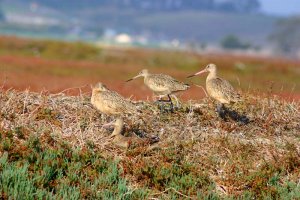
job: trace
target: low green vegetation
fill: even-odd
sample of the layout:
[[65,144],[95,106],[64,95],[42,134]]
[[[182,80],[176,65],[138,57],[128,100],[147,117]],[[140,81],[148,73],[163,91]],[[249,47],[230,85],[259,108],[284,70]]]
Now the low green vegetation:
[[28,56],[41,57],[50,59],[69,60],[87,60],[96,58],[100,54],[101,50],[98,48],[83,42],[67,42],[51,40],[27,40],[11,37],[0,37],[0,53],[2,54],[19,55]]
[[0,148],[1,152],[0,163],[0,195],[1,199],[133,199],[131,198],[139,199],[144,198],[147,194],[147,190],[141,189],[133,190],[129,187],[127,182],[121,175],[122,171],[118,166],[119,161],[110,159],[104,159],[99,152],[95,152],[90,149],[71,149],[69,145],[60,141],[56,141],[49,135],[45,135],[42,139],[33,134],[26,135],[27,139],[20,144],[16,138],[24,138],[20,134],[20,129],[9,132],[1,130],[1,141]]

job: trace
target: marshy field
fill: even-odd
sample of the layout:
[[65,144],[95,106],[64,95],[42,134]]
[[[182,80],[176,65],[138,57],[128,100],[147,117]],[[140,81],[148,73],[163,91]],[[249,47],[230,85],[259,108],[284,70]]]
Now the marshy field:
[[[164,50],[97,47],[87,43],[21,39],[13,37],[0,37],[0,199],[300,199],[300,105],[299,101],[300,87],[300,61],[280,58],[269,58],[223,54],[197,54],[192,52],[170,51]],[[114,146],[110,139],[111,129],[104,129],[102,125],[116,118],[102,114],[90,105],[91,85],[99,81],[105,83],[108,87],[131,99],[141,112],[135,115],[128,115],[124,118],[125,124],[123,135],[144,138],[156,136],[160,140],[153,149],[148,144],[131,146],[126,150]],[[185,77],[203,68],[207,63],[216,63],[219,68],[219,75],[230,81],[243,97],[243,101],[229,107],[230,109],[248,117],[249,123],[245,124],[229,118],[225,121],[217,116],[215,103],[204,94],[205,76],[200,76],[187,81]],[[153,102],[151,93],[139,79],[128,83],[124,81],[136,75],[142,68],[147,68],[152,72],[169,74],[192,85],[191,89],[178,95],[181,105],[173,112],[161,112]]]

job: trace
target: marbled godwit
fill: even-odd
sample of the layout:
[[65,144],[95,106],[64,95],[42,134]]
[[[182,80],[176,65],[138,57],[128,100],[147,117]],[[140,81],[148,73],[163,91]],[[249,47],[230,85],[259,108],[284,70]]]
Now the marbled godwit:
[[221,103],[221,104],[217,106],[217,110],[220,116],[223,118],[225,117],[224,108],[224,104],[229,104],[232,102],[236,102],[241,101],[240,96],[234,89],[231,84],[227,81],[217,76],[217,68],[215,64],[208,64],[205,69],[201,71],[187,77],[188,78],[207,72],[209,72],[209,73],[206,80],[206,89],[209,96]]
[[116,118],[118,119],[114,122],[113,122],[103,125],[103,127],[108,127],[106,126],[114,125],[114,130],[110,137],[113,139],[112,142],[112,143],[121,148],[123,148],[127,149],[129,146],[130,142],[130,138],[123,136],[121,133],[123,129],[124,123],[122,118]]
[[112,142],[112,143],[121,148],[128,149],[130,145],[131,146],[135,146],[135,145],[139,146],[143,146],[152,144],[158,142],[158,140],[156,139],[152,139],[148,138],[144,139],[136,137],[126,137],[121,134],[123,129],[124,123],[122,118],[116,118],[118,119],[114,122],[109,123],[104,125],[104,127],[111,126],[109,125],[114,125],[114,130],[110,137],[113,139]]
[[153,91],[155,95],[159,97],[159,101],[164,101],[161,99],[165,96],[169,97],[168,98],[167,102],[171,102],[171,108],[173,111],[173,105],[172,100],[170,96],[177,92],[186,90],[190,87],[189,85],[179,81],[168,75],[162,74],[153,74],[149,73],[147,69],[144,69],[136,76],[126,81],[127,82],[135,79],[140,77],[144,77],[144,83],[149,89]]
[[93,106],[101,112],[105,114],[112,115],[120,115],[137,112],[137,109],[134,104],[133,104],[129,101],[123,98],[121,95],[114,91],[108,89],[105,85],[101,83],[97,83],[92,89],[92,93],[91,102]]

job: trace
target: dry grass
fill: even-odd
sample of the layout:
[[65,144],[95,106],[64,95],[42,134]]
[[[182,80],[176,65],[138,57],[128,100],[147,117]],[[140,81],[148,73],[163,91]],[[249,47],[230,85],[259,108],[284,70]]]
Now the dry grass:
[[[175,113],[160,113],[158,108],[150,102],[134,102],[143,112],[138,116],[129,116],[125,118],[126,126],[125,135],[156,135],[160,138],[159,147],[149,152],[146,147],[133,148],[126,151],[117,148],[110,144],[109,137],[110,131],[103,129],[102,125],[114,119],[104,115],[94,109],[89,102],[90,96],[81,93],[77,96],[67,96],[63,94],[35,93],[27,91],[19,92],[12,90],[5,91],[2,89],[0,95],[0,129],[2,136],[13,129],[14,145],[18,146],[27,141],[32,134],[39,138],[42,144],[51,147],[55,142],[66,141],[74,148],[87,149],[91,148],[105,158],[120,160],[118,167],[123,170],[122,177],[126,178],[131,189],[145,188],[149,191],[147,198],[197,198],[213,195],[209,193],[213,191],[217,198],[242,197],[249,195],[253,198],[262,198],[266,197],[281,198],[281,189],[292,183],[298,188],[300,183],[300,122],[299,102],[286,102],[276,97],[266,96],[256,97],[249,94],[244,95],[246,101],[230,108],[246,115],[250,119],[250,123],[246,125],[230,120],[226,122],[217,117],[213,103],[207,98],[197,101],[184,103]],[[0,156],[9,150],[1,148]],[[300,197],[294,190],[294,197]]]

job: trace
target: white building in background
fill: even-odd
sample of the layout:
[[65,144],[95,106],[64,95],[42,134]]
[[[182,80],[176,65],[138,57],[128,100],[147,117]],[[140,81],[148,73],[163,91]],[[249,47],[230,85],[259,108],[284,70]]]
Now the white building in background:
[[132,37],[130,35],[123,33],[116,35],[114,39],[114,40],[116,43],[125,44],[131,44],[133,41]]

